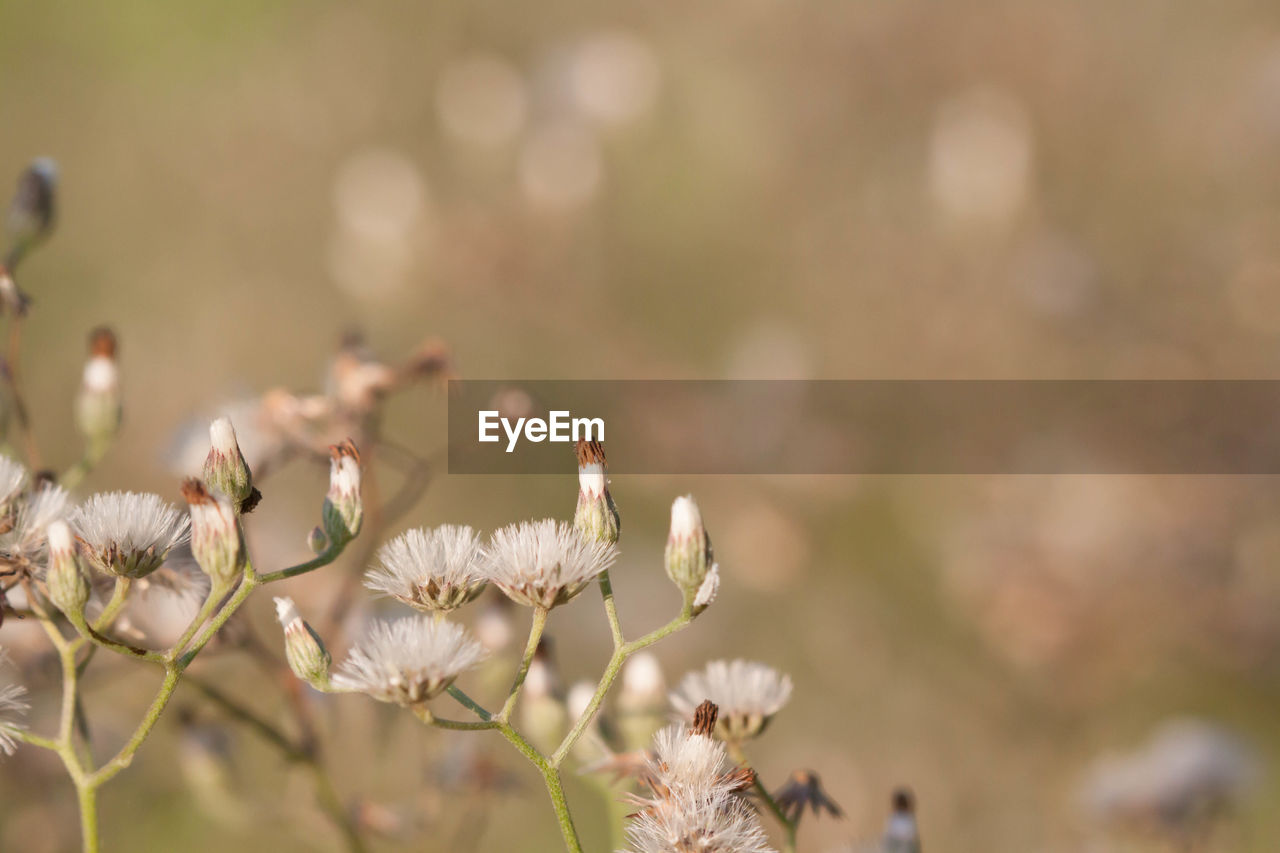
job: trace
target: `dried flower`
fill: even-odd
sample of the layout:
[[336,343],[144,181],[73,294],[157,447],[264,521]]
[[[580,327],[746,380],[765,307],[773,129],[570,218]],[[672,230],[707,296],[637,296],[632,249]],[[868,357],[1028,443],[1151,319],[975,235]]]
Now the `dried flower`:
[[333,548],[342,547],[358,534],[361,527],[363,512],[361,497],[361,477],[359,453],[354,443],[348,438],[330,448],[331,463],[329,490],[324,504],[322,517],[324,530]]
[[326,690],[330,682],[331,657],[318,634],[302,619],[292,599],[288,597],[275,597],[274,601],[277,609],[277,617],[284,630],[287,662],[296,676],[319,690]]
[[239,445],[234,427],[230,419],[226,417],[220,417],[212,421],[209,429],[210,439],[210,449],[203,465],[203,478],[210,487],[230,497],[237,512],[246,512],[252,509],[260,497],[252,483],[252,474]]
[[641,853],[773,853],[755,810],[743,799],[743,792],[755,782],[752,770],[735,766],[726,756],[725,745],[709,735],[716,724],[716,707],[708,701],[698,708],[692,730],[679,725],[661,730],[654,739],[654,750],[643,776],[652,796],[633,800],[640,808],[626,831],[632,850]]
[[668,576],[682,591],[687,602],[699,611],[707,606],[714,598],[719,581],[711,543],[703,524],[699,510],[691,495],[676,498],[672,506],[670,531],[665,553],[665,565]]
[[792,679],[766,665],[742,660],[712,661],[703,671],[688,673],[670,697],[673,707],[686,718],[691,718],[698,704],[708,698],[720,707],[718,734],[726,740],[736,742],[759,735],[771,719],[789,700],[792,690]]
[[575,446],[578,463],[580,491],[574,518],[574,526],[585,539],[615,544],[618,540],[620,529],[620,518],[615,504],[607,488],[607,466],[602,445],[594,441],[578,441]]
[[58,519],[51,522],[47,527],[48,555],[48,566],[45,578],[46,588],[50,599],[57,608],[68,616],[74,618],[82,614],[89,598],[90,592],[88,580],[80,566],[72,533],[65,521]]
[[41,566],[46,562],[48,546],[47,529],[50,523],[66,516],[69,495],[65,490],[53,484],[43,484],[16,507],[16,516],[11,519],[12,526],[0,539],[0,551],[9,562],[34,567]]
[[510,525],[495,532],[486,551],[483,569],[488,578],[510,598],[520,604],[548,609],[567,602],[584,589],[587,584],[613,563],[617,556],[616,546],[605,542],[586,540],[569,524],[548,519]]
[[222,590],[230,588],[243,572],[246,562],[246,552],[243,536],[231,498],[227,494],[209,491],[201,481],[195,478],[188,478],[181,487],[181,492],[189,507],[190,516],[192,553],[201,570],[209,576],[214,589]]
[[156,495],[147,493],[113,492],[94,495],[72,514],[71,520],[84,545],[83,555],[97,569],[111,575],[136,579],[148,575],[160,566],[171,549],[187,540],[189,533],[189,518]]
[[457,676],[483,659],[486,653],[482,645],[469,637],[461,626],[445,621],[435,621],[416,616],[388,622],[377,621],[356,645],[333,679],[334,686],[347,690],[366,693],[378,700],[409,706],[425,702],[447,688]]
[[[17,719],[28,710],[29,706],[23,698],[26,694],[26,689],[21,685],[10,683],[0,687],[0,753],[11,755],[16,748],[17,734],[26,727]],[[6,666],[9,662],[7,653],[0,647],[0,666]]]
[[909,789],[901,788],[894,791],[892,798],[892,810],[882,840],[883,853],[920,853],[921,849],[919,833],[915,813],[914,795]]
[[80,432],[91,445],[103,446],[113,438],[119,427],[122,416],[122,402],[119,384],[119,373],[116,359],[117,343],[115,335],[109,328],[100,327],[92,331],[89,338],[89,357],[84,366],[81,388],[75,402],[76,423]]
[[423,611],[449,611],[475,599],[488,584],[480,566],[482,550],[474,530],[467,526],[443,525],[430,530],[416,529],[410,530],[382,546],[376,558],[380,566],[366,573],[364,585],[373,590],[387,594],[410,606]]
[[807,806],[815,816],[824,811],[832,817],[838,818],[843,816],[842,810],[826,793],[816,772],[809,770],[796,770],[791,775],[787,782],[773,794],[773,798],[791,822],[797,823],[804,813]]

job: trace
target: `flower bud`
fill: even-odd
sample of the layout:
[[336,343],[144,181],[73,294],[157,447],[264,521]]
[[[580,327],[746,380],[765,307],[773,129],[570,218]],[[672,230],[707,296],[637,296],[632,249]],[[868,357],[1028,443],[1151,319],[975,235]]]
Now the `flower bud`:
[[254,491],[251,472],[240,449],[234,428],[229,418],[221,417],[214,420],[210,426],[211,447],[203,465],[203,477],[209,487],[229,497],[237,512],[249,510]]
[[188,504],[191,518],[191,547],[193,556],[200,567],[211,579],[214,590],[223,590],[231,587],[244,570],[246,558],[243,536],[230,498],[222,493],[209,491],[201,481],[195,478],[189,478],[182,484],[181,493]]
[[90,444],[104,445],[113,438],[121,422],[122,407],[116,358],[117,342],[112,330],[102,327],[91,332],[89,348],[90,356],[84,367],[81,389],[76,400],[76,421],[78,429]]
[[285,636],[286,658],[291,669],[297,677],[319,690],[326,690],[329,686],[331,659],[320,638],[301,617],[292,599],[287,597],[276,597],[277,618],[283,627]]
[[89,598],[90,591],[87,579],[79,563],[74,539],[69,526],[63,520],[55,520],[49,523],[46,532],[49,548],[48,569],[46,575],[46,587],[50,600],[66,615],[73,618],[82,614]]
[[312,552],[318,555],[324,552],[328,545],[328,539],[320,526],[315,526],[308,535],[307,540],[307,545]]
[[331,462],[329,490],[323,508],[323,529],[333,546],[343,546],[359,533],[362,521],[363,510],[360,492],[361,484],[361,475],[358,450],[349,438],[330,448]]
[[607,487],[607,466],[602,446],[598,441],[577,441],[576,452],[578,463],[580,490],[573,525],[585,539],[615,544],[619,540],[620,518],[616,507]]
[[705,596],[703,586],[714,567],[712,546],[704,527],[698,508],[691,495],[675,499],[672,507],[670,533],[665,552],[665,568],[669,577],[682,591],[687,602],[696,605],[697,600],[705,599],[702,607],[709,603],[715,592],[709,589]]

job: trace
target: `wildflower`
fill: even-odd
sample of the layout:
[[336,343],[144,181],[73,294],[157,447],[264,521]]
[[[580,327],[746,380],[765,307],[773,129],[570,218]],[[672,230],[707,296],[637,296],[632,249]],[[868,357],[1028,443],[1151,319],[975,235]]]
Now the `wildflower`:
[[813,814],[817,815],[824,811],[834,818],[842,817],[843,813],[837,804],[828,796],[823,788],[818,774],[810,770],[797,770],[792,773],[787,783],[773,793],[773,799],[792,823],[797,823],[804,813],[807,806]]
[[156,495],[125,492],[95,494],[72,514],[71,520],[83,543],[83,554],[94,568],[111,575],[135,579],[144,577],[159,568],[170,550],[188,539],[190,519]]
[[691,496],[678,497],[673,503],[669,536],[665,552],[665,565],[668,576],[682,591],[687,602],[699,612],[713,601],[719,584],[718,568],[714,561],[713,549],[703,524],[699,509]]
[[278,620],[284,629],[287,661],[296,676],[319,690],[327,690],[330,680],[331,657],[318,634],[302,619],[292,599],[288,597],[275,597]]
[[719,735],[728,741],[739,742],[759,735],[771,719],[789,700],[792,690],[791,678],[766,665],[742,660],[712,661],[703,671],[688,673],[670,697],[673,707],[687,718],[693,714],[699,702],[708,698],[720,707]]
[[19,503],[10,519],[11,528],[0,537],[0,553],[8,562],[31,569],[45,564],[48,549],[47,528],[52,522],[65,516],[69,497],[65,490],[53,484],[44,484]]
[[362,523],[363,508],[360,494],[361,480],[359,453],[354,443],[349,438],[330,447],[331,464],[329,489],[323,508],[323,527],[332,547],[342,547],[358,534]]
[[239,446],[234,426],[229,418],[221,417],[213,420],[209,428],[210,440],[210,449],[203,465],[203,478],[208,485],[231,499],[237,512],[248,512],[254,508],[261,496],[252,483],[252,475]]
[[47,527],[48,555],[48,566],[45,577],[46,588],[50,599],[59,610],[73,618],[82,615],[90,594],[89,585],[77,559],[76,546],[70,527],[61,518],[51,522]]
[[915,813],[914,795],[909,789],[900,788],[894,791],[892,798],[892,810],[882,840],[883,853],[920,853],[921,847]]
[[469,637],[461,626],[445,621],[436,622],[422,617],[409,617],[389,622],[377,621],[358,643],[333,679],[333,684],[341,689],[366,693],[379,701],[392,702],[407,706],[423,703],[444,690],[463,672],[482,660],[486,653],[482,645]]
[[366,574],[365,585],[372,590],[385,593],[416,609],[424,611],[449,611],[475,599],[488,583],[479,566],[482,551],[474,530],[467,526],[443,525],[431,530],[413,529],[385,544],[376,555],[379,567]]
[[[0,753],[10,755],[15,751],[17,738],[16,733],[22,731],[26,727],[17,719],[28,710],[29,705],[23,698],[27,692],[23,686],[11,683],[0,687]],[[0,666],[8,664],[9,660],[6,652],[0,648]]]
[[575,446],[578,463],[580,491],[574,518],[574,526],[585,539],[615,544],[618,540],[620,529],[620,517],[607,485],[607,466],[602,445],[594,441],[578,441]]
[[187,478],[180,489],[189,507],[190,516],[192,553],[198,565],[209,577],[215,589],[224,590],[230,587],[245,569],[246,557],[243,535],[231,499],[227,494],[209,491],[199,479]]
[[567,602],[584,589],[587,584],[613,563],[617,556],[616,546],[605,542],[585,540],[571,525],[549,519],[536,522],[526,522],[510,525],[495,532],[486,551],[483,571],[509,598],[520,604],[548,609]]
[[654,750],[643,776],[652,796],[633,800],[641,808],[626,831],[634,853],[773,853],[755,810],[743,799],[743,792],[755,782],[752,770],[735,766],[727,757],[724,744],[710,736],[716,725],[717,709],[713,703],[704,701],[695,714],[692,729],[679,724],[660,731],[654,739]]
[[103,446],[113,438],[119,427],[122,416],[122,403],[119,385],[119,373],[116,359],[117,340],[110,328],[100,327],[89,334],[89,357],[84,366],[81,388],[75,403],[76,424],[80,432],[91,445]]

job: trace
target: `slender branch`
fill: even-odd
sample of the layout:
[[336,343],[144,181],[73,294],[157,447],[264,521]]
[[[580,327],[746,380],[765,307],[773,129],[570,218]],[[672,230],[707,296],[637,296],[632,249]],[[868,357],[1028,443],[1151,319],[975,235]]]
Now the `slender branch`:
[[13,401],[15,418],[23,434],[28,467],[32,470],[39,470],[41,466],[37,441],[31,426],[29,414],[21,384],[20,375],[21,340],[24,315],[21,308],[16,308],[10,320],[5,375],[9,384]]
[[549,609],[535,606],[529,635],[524,653],[505,702],[497,718],[504,722],[509,720],[539,644],[546,625]]
[[68,490],[73,490],[96,468],[112,445],[114,437],[114,433],[105,438],[95,436],[89,439],[86,443],[81,457],[59,477],[59,485]]
[[99,632],[107,630],[114,621],[125,603],[132,586],[132,579],[124,577],[117,577],[111,597],[98,617],[93,621],[92,626],[94,630]]
[[129,739],[113,758],[89,775],[88,781],[93,787],[97,787],[108,781],[131,764],[135,753],[153,729],[171,698],[178,683],[182,669],[181,664],[167,664],[165,670],[165,676],[156,695],[140,723]]
[[605,569],[599,576],[598,581],[613,641],[615,651],[625,643],[624,635],[620,624],[608,569]]
[[491,719],[492,715],[455,685],[451,685],[447,688],[447,692],[456,700],[465,707],[474,712],[477,716],[486,721]]
[[200,609],[184,631],[171,647],[169,654],[169,659],[175,659],[180,656],[187,645],[199,630],[208,620],[229,591],[227,587],[219,585],[212,586]]

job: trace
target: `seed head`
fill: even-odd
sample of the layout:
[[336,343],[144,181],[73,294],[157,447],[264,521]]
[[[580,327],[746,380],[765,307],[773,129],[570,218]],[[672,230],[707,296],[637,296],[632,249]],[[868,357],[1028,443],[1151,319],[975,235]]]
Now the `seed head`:
[[485,588],[487,581],[481,567],[482,548],[473,529],[466,526],[443,525],[433,529],[413,529],[390,541],[381,548],[376,557],[378,566],[365,575],[365,585],[372,590],[387,594],[420,611],[451,611],[476,598]]
[[482,645],[469,637],[462,627],[453,623],[416,616],[388,622],[376,620],[333,677],[333,685],[345,690],[366,693],[378,700],[408,706],[424,703],[444,690],[463,672],[482,660],[487,655]]
[[548,519],[510,525],[495,532],[486,550],[483,568],[485,575],[511,599],[520,604],[548,609],[568,602],[617,559],[617,546],[599,540],[589,541],[568,524]]
[[83,544],[82,554],[93,567],[107,574],[135,579],[145,577],[160,567],[171,549],[187,541],[189,534],[189,518],[156,495],[127,492],[97,493],[72,513],[71,524],[78,532]]
[[708,698],[720,707],[718,734],[727,741],[738,742],[760,735],[773,717],[789,700],[792,690],[792,679],[766,665],[742,660],[712,661],[704,670],[687,674],[670,698],[675,709],[687,718],[692,718],[700,702]]

